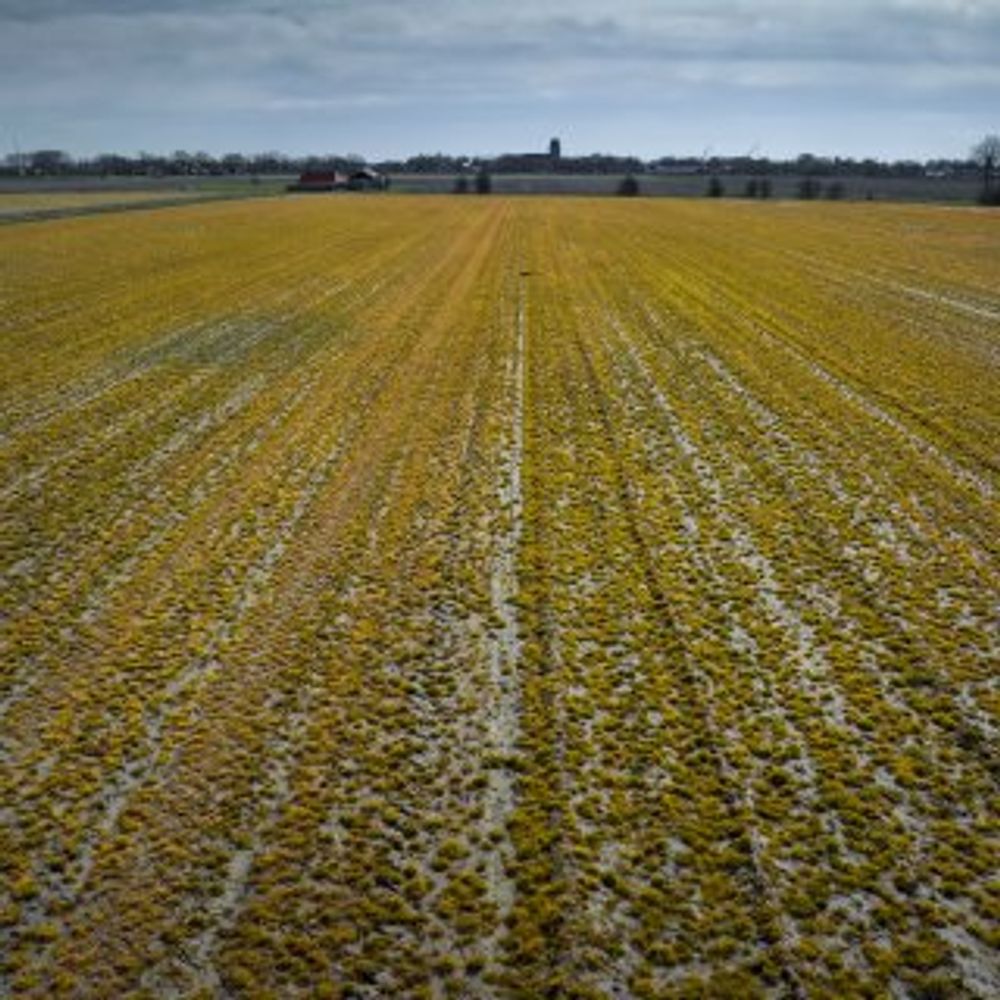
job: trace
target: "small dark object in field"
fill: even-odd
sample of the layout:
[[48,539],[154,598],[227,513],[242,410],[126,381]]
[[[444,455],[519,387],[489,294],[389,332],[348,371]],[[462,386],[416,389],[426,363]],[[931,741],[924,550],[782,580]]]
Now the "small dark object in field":
[[621,181],[616,192],[619,196],[634,197],[639,195],[640,191],[640,186],[638,181],[633,174],[627,174]]

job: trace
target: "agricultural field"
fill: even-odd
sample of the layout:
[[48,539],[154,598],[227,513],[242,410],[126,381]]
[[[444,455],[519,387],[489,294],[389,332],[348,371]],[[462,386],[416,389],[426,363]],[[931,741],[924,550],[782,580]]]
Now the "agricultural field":
[[[930,202],[975,204],[981,192],[981,180],[976,177],[936,178],[830,176],[820,178],[821,196],[826,197],[831,184],[839,184],[838,199],[913,202]],[[493,194],[573,195],[582,196],[617,194],[625,174],[519,174],[497,173],[491,177]],[[712,177],[705,173],[663,174],[649,172],[636,175],[643,196],[699,198],[707,194]],[[393,174],[391,178],[393,192],[452,194],[459,177],[453,174]],[[773,199],[798,199],[802,177],[794,174],[776,174],[768,176]],[[718,177],[725,197],[743,199],[749,182],[759,185],[762,176],[745,174],[722,174]],[[466,175],[466,182],[471,184],[473,178]]]
[[992,998],[1000,995],[1000,884],[997,879],[1000,692],[1000,225],[988,210],[898,206],[388,196],[225,202],[3,226],[0,247],[0,997]]
[[234,177],[181,180],[174,178],[125,178],[115,184],[102,184],[97,178],[71,178],[60,181],[32,180],[0,181],[0,224],[134,209],[157,208],[217,199],[269,196],[284,191],[284,182],[278,178],[250,179]]
[[[0,220],[18,216],[61,211],[114,207],[158,202],[164,200],[164,192],[155,190],[121,190],[104,192],[92,191],[11,193],[0,191]],[[173,191],[168,196],[172,201],[197,196],[197,192]]]

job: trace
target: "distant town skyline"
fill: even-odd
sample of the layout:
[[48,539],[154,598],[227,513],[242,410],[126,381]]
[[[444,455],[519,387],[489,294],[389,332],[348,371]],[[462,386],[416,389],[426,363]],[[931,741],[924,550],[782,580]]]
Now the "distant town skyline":
[[428,152],[490,156],[509,151],[545,150],[552,135],[561,137],[565,156],[604,152],[642,157],[699,154],[793,157],[800,153],[893,159],[961,158],[985,132],[1000,131],[994,96],[1000,83],[1000,3],[993,0],[844,0],[836,6],[814,0],[623,1],[613,7],[590,0],[461,4],[450,0],[427,0],[419,6],[399,0],[47,0],[0,0],[0,151],[59,148],[81,157],[107,152],[204,150],[214,155],[275,149],[293,155],[356,152],[374,161]]

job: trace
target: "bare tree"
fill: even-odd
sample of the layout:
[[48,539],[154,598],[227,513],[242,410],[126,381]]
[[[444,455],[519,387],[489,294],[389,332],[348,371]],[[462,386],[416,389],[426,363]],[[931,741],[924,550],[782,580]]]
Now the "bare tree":
[[983,186],[981,200],[986,204],[992,204],[1000,201],[1000,192],[994,192],[994,178],[1000,166],[1000,134],[988,134],[972,149],[971,153],[973,161],[982,169]]
[[639,195],[640,191],[640,185],[638,180],[633,174],[629,173],[620,181],[617,190],[618,196],[634,197]]
[[71,156],[63,150],[43,149],[27,154],[32,173],[49,174],[68,173],[73,164]]
[[821,183],[812,176],[803,177],[798,183],[797,188],[798,197],[803,200],[812,200],[820,196],[822,188]]

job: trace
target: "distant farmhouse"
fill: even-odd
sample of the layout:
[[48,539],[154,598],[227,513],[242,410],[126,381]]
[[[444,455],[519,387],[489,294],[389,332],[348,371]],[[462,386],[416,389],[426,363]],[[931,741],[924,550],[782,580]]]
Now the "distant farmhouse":
[[336,171],[304,171],[297,181],[288,185],[288,190],[298,192],[328,192],[342,190],[385,190],[389,185],[389,178],[370,167],[365,166],[347,173]]

